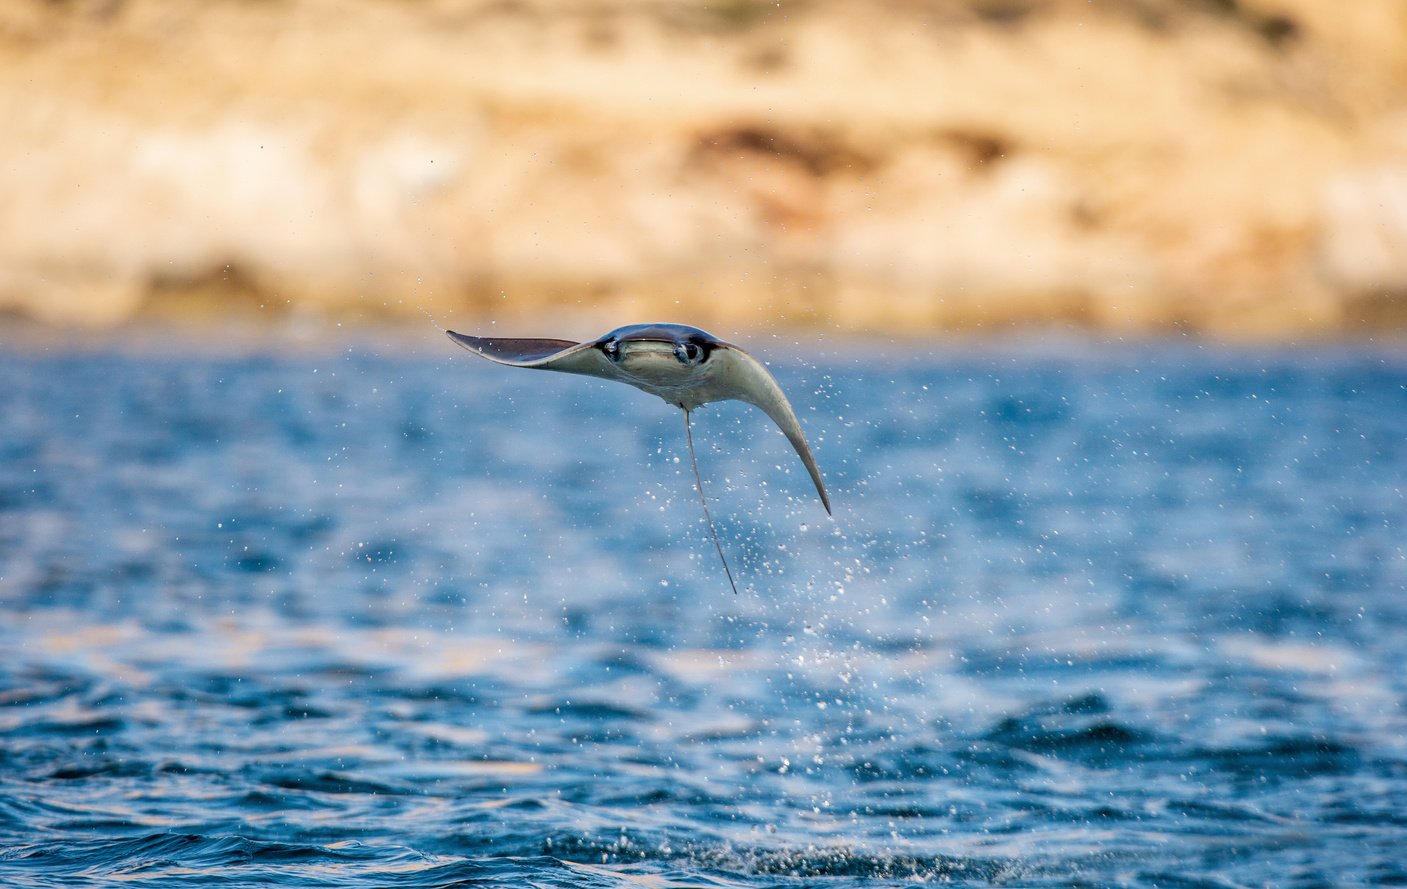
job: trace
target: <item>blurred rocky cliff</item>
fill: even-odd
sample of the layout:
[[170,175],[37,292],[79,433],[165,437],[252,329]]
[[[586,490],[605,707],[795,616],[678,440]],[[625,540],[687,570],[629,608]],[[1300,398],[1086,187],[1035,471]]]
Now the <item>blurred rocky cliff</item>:
[[6,0],[0,21],[0,309],[52,322],[109,325],[142,315],[308,312],[371,320],[389,315],[502,318],[566,309],[634,320],[661,318],[734,329],[782,325],[911,332],[1049,322],[1142,333],[1186,328],[1220,335],[1287,338],[1407,327],[1407,2],[1393,0],[719,0]]

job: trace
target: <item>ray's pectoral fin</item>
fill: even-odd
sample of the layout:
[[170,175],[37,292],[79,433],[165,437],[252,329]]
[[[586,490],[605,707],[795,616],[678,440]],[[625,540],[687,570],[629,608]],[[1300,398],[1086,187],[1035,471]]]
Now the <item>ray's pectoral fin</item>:
[[564,372],[611,378],[615,375],[609,362],[596,347],[598,342],[575,343],[571,341],[555,339],[478,337],[445,331],[452,341],[488,360],[508,366]]
[[799,422],[785,395],[770,372],[760,362],[744,351],[734,346],[716,350],[713,360],[722,362],[717,382],[729,390],[732,398],[750,403],[762,409],[782,431],[804,464],[814,484],[828,515],[832,514],[830,502],[821,474],[807,442]]

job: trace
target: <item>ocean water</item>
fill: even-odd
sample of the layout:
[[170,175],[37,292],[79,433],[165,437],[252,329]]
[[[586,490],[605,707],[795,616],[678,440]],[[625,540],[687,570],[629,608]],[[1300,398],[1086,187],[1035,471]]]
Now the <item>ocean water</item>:
[[702,473],[742,593],[730,593],[698,509],[678,410],[621,385],[491,366],[429,332],[422,339],[244,350],[156,344],[0,348],[0,886],[581,887],[1126,886],[1407,885],[1407,354],[1354,345],[1282,351],[1064,340],[933,346],[752,340],[791,395],[831,488],[836,518],[827,519],[798,460],[761,412],[738,404],[710,406],[694,415]]

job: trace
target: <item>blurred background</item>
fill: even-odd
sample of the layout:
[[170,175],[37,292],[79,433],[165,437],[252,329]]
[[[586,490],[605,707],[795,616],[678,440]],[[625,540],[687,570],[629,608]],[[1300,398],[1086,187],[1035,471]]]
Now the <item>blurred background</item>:
[[0,312],[49,324],[107,327],[138,319],[303,318],[374,322],[435,317],[528,320],[549,311],[616,319],[667,318],[721,326],[899,333],[1058,325],[1122,334],[1184,331],[1276,341],[1399,330],[1407,325],[1407,5],[1397,0],[789,0],[363,0],[7,0],[0,9]]

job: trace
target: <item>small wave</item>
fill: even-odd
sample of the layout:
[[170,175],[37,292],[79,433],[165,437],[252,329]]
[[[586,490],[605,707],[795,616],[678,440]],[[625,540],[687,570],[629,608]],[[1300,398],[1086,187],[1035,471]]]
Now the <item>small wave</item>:
[[816,846],[795,848],[738,847],[733,845],[677,844],[659,841],[649,842],[622,836],[605,842],[587,837],[554,838],[547,847],[552,855],[562,859],[620,866],[639,861],[685,863],[693,873],[700,869],[725,876],[763,875],[793,878],[856,878],[869,880],[938,881],[944,882],[970,880],[993,882],[1010,878],[1022,871],[1018,862],[990,858],[874,852],[847,846]]
[[1115,759],[1135,754],[1140,747],[1154,741],[1154,735],[1129,726],[1111,715],[1109,703],[1101,695],[1084,695],[1061,702],[1039,705],[1020,715],[1003,718],[984,736],[986,740],[1005,746],[1037,753],[1088,759]]
[[315,772],[294,772],[286,774],[265,774],[262,779],[266,785],[297,791],[343,795],[370,795],[391,796],[414,791],[410,788],[403,788],[391,784],[335,772],[319,771]]
[[1262,744],[1196,750],[1191,756],[1208,762],[1218,771],[1258,780],[1277,779],[1301,779],[1307,776],[1345,774],[1360,768],[1362,756],[1354,746],[1331,738],[1307,736],[1266,737]]

